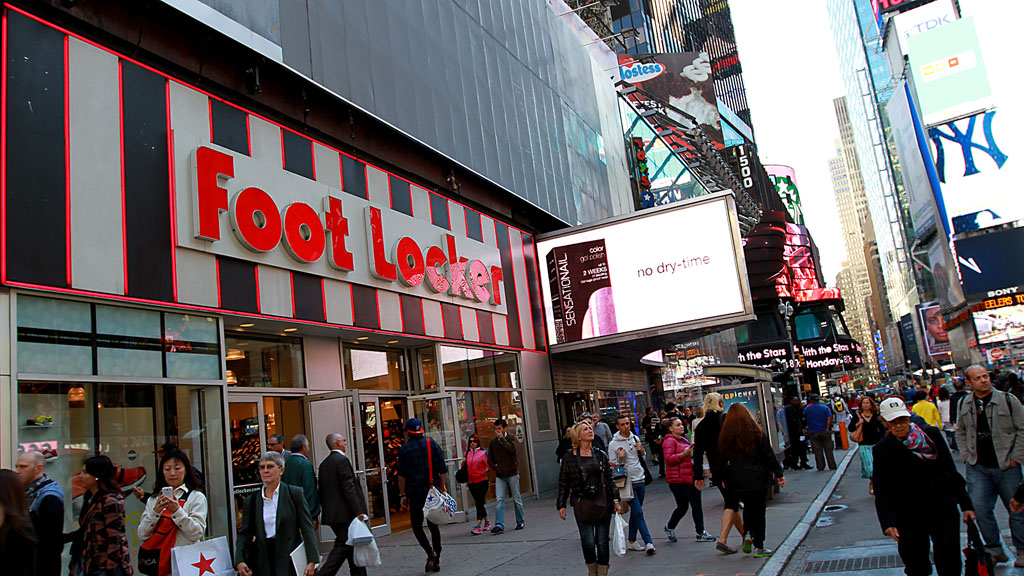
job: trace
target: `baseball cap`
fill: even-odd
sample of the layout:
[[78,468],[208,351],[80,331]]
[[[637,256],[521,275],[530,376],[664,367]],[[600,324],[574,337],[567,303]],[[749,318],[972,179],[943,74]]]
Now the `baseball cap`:
[[880,404],[879,411],[882,418],[887,421],[891,421],[897,418],[904,417],[911,417],[910,413],[906,408],[904,401],[901,399],[893,397],[885,400]]
[[417,418],[411,418],[406,421],[405,428],[406,431],[412,433],[422,433],[422,424]]

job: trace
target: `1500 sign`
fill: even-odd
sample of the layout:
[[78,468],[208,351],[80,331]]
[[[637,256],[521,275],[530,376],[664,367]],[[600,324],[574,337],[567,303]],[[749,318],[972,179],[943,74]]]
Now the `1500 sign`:
[[[235,155],[201,144],[191,153],[193,238],[211,243],[212,251],[238,256],[238,247],[223,244],[222,226],[228,223],[243,253],[277,259],[266,263],[365,284],[390,286],[405,291],[421,288],[425,297],[503,308],[501,289],[503,275],[497,250],[466,238],[459,239],[427,222],[377,207],[363,199],[337,194],[324,185],[278,170],[268,170],[266,165],[248,157]],[[355,212],[363,221],[350,219]],[[318,199],[319,208],[307,200]],[[281,247],[288,258],[280,258]],[[360,225],[366,234],[358,234]]]

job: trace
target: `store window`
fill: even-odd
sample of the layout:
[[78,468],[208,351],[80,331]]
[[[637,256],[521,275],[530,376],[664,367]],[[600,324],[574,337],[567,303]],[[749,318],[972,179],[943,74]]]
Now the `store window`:
[[384,390],[406,390],[408,386],[406,375],[405,357],[401,350],[383,350],[363,348],[353,348],[345,347],[344,354],[345,386],[349,389]]
[[446,387],[519,388],[517,361],[517,354],[486,350],[441,346],[440,349]]
[[211,317],[165,313],[138,308],[106,305],[22,295],[17,296],[18,327],[17,361],[19,374],[85,375],[151,378],[166,377],[201,380],[221,380],[217,320]]
[[126,533],[134,565],[141,540],[137,529],[146,504],[130,493],[136,486],[151,492],[156,480],[157,466],[165,445],[172,444],[183,450],[201,474],[209,504],[207,537],[228,535],[226,459],[224,448],[221,387],[205,386],[22,381],[18,385],[18,452],[36,450],[43,453],[47,461],[46,473],[60,484],[65,494],[65,532],[75,531],[85,492],[79,480],[85,459],[97,453],[106,454],[120,469],[121,489],[124,493],[127,515]]
[[300,338],[280,337],[264,337],[247,335],[243,337],[237,336],[226,336],[225,345],[227,352],[225,356],[227,370],[226,379],[228,386],[259,388],[269,387],[276,388],[304,388],[303,355],[302,342]]

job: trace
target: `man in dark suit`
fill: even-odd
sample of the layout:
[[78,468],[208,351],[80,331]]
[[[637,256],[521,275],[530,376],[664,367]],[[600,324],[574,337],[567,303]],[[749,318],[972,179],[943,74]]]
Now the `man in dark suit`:
[[326,436],[326,443],[331,452],[319,465],[319,492],[321,500],[323,523],[330,526],[335,535],[335,543],[327,559],[317,572],[317,576],[334,576],[346,560],[349,564],[350,572],[353,576],[365,576],[366,569],[353,564],[353,547],[346,544],[349,524],[358,516],[363,521],[367,520],[367,511],[366,500],[360,484],[356,479],[353,467],[345,453],[346,440],[341,434],[331,433]]
[[308,457],[310,450],[308,439],[302,433],[293,437],[290,443],[291,453],[285,460],[285,470],[282,476],[281,481],[287,484],[301,488],[307,508],[313,518],[314,529],[319,530],[319,517],[321,508],[313,466]]

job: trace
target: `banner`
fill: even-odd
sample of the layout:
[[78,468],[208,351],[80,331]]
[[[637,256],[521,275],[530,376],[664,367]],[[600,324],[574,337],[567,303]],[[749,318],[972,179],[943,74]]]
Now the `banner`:
[[944,358],[951,353],[949,337],[945,327],[940,305],[936,300],[919,306],[918,310],[922,334],[923,334],[926,354],[933,359]]

